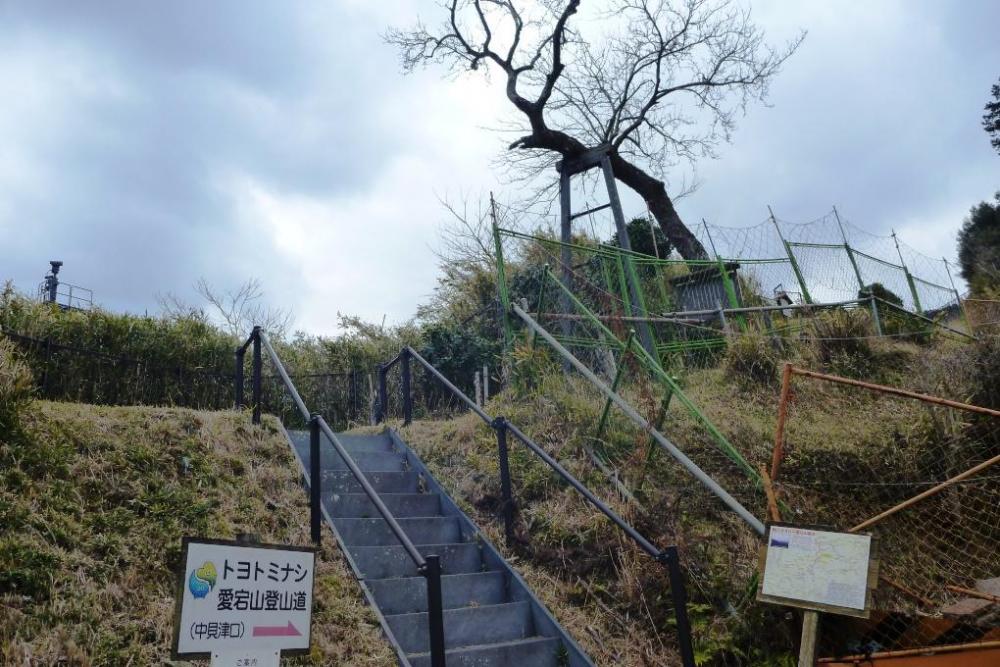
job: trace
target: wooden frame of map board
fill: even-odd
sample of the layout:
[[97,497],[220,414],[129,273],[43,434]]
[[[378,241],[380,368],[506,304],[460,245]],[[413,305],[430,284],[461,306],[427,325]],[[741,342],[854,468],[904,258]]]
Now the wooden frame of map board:
[[[757,591],[757,601],[828,613],[864,618],[870,618],[873,592],[877,586],[879,565],[878,537],[867,533],[851,533],[833,530],[825,526],[805,525],[776,522],[767,524],[764,543],[760,550],[759,563],[760,580]],[[855,608],[778,596],[764,593],[765,585],[765,572],[772,527],[799,529],[855,537],[868,536],[870,540],[868,567],[866,582],[865,605],[863,611]]]

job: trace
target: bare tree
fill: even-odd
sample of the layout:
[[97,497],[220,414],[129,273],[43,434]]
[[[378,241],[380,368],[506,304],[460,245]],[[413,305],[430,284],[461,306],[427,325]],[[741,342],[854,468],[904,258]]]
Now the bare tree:
[[615,177],[642,197],[668,239],[684,258],[707,257],[706,251],[677,214],[663,179],[667,170],[679,161],[710,155],[720,140],[728,140],[736,116],[752,99],[765,99],[769,82],[801,42],[802,34],[780,51],[768,46],[747,10],[728,0],[610,0],[595,29],[606,34],[591,42],[571,23],[582,0],[446,0],[440,25],[432,29],[420,23],[408,30],[390,29],[385,38],[399,48],[404,71],[433,61],[456,71],[484,68],[502,74],[508,99],[516,109],[521,134],[510,146],[509,160],[534,173],[558,159],[572,159],[597,146],[608,145]]
[[269,307],[263,301],[264,294],[260,279],[250,278],[233,290],[218,291],[202,276],[196,286],[196,290],[208,303],[222,322],[224,328],[235,337],[245,337],[253,327],[259,325],[274,338],[283,338],[287,332],[292,320],[291,310]]

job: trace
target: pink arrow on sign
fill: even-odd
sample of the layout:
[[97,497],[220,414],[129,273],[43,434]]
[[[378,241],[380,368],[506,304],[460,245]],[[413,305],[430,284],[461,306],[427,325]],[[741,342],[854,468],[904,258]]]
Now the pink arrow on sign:
[[299,630],[289,621],[286,626],[255,626],[252,632],[252,636],[257,637],[292,637],[301,636]]

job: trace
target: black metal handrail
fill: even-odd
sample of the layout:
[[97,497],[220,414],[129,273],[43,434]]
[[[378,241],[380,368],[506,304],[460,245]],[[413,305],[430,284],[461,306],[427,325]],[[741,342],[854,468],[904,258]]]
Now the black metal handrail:
[[443,626],[443,598],[442,593],[440,555],[423,556],[408,537],[322,415],[318,413],[310,413],[264,331],[259,327],[255,327],[248,340],[236,350],[237,409],[242,409],[243,364],[248,346],[253,345],[252,390],[253,424],[260,424],[261,372],[262,363],[261,346],[266,350],[271,361],[299,411],[310,426],[310,523],[312,540],[318,547],[321,543],[321,471],[320,434],[325,435],[365,493],[427,582],[428,618],[432,667],[445,667],[445,650]]
[[401,363],[404,426],[412,421],[412,396],[410,392],[410,360],[415,359],[420,364],[496,432],[498,445],[503,517],[507,546],[515,544],[513,505],[507,441],[507,432],[511,433],[627,535],[646,553],[667,567],[678,633],[678,643],[684,667],[695,667],[690,624],[687,612],[686,592],[676,544],[659,549],[609,507],[528,436],[502,416],[492,417],[413,348],[407,346],[392,360],[378,367],[379,377],[375,421],[381,423],[387,416],[386,374],[396,363]]

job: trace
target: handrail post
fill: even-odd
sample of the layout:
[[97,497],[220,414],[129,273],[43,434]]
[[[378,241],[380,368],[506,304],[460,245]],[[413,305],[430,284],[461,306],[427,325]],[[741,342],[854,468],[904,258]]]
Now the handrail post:
[[502,502],[501,509],[504,525],[506,545],[511,548],[515,541],[513,508],[514,508],[511,485],[511,479],[509,463],[507,437],[507,423],[505,417],[499,416],[493,420],[492,426],[496,432],[498,447]]
[[317,547],[321,547],[321,495],[322,489],[320,437],[320,417],[319,413],[312,413],[310,420],[310,518],[311,539]]
[[376,424],[382,423],[387,418],[387,396],[386,381],[387,369],[385,365],[380,363],[377,367],[377,403],[375,419]]
[[411,363],[410,354],[408,350],[404,348],[400,354],[401,366],[401,389],[403,396],[403,425],[408,426],[412,420],[411,370]]
[[235,399],[235,409],[239,411],[243,409],[244,405],[244,376],[245,354],[245,347],[238,347],[235,351],[234,395]]
[[261,424],[261,378],[262,364],[261,349],[260,326],[255,326],[253,330],[253,352],[252,381],[252,399],[253,403],[252,424]]
[[682,572],[680,567],[678,551],[676,546],[669,546],[657,556],[658,560],[667,567],[669,576],[672,599],[678,636],[678,644],[683,667],[695,667],[695,661],[690,623],[687,612],[687,597]]
[[427,555],[425,559],[425,568],[423,573],[427,581],[428,617],[428,622],[430,638],[431,667],[446,667],[445,660],[445,646],[443,620],[443,600],[442,596],[440,559],[438,555]]

